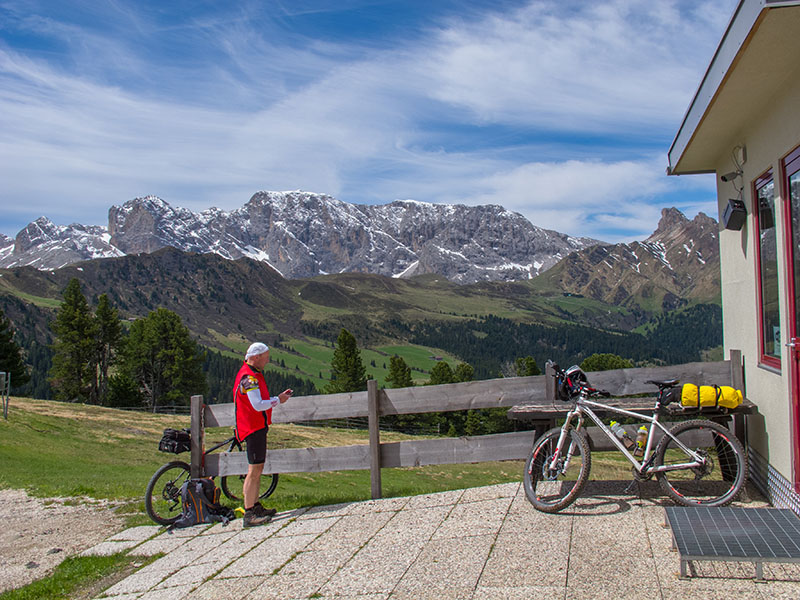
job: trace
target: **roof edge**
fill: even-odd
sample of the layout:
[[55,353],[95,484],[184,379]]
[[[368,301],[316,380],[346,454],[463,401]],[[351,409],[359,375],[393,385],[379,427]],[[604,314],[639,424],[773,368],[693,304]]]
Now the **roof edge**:
[[742,51],[747,45],[758,25],[770,9],[783,7],[800,6],[800,0],[740,0],[696,92],[685,113],[675,137],[667,154],[668,162],[667,175],[689,174],[689,172],[679,172],[678,165],[686,151],[732,69],[738,61]]

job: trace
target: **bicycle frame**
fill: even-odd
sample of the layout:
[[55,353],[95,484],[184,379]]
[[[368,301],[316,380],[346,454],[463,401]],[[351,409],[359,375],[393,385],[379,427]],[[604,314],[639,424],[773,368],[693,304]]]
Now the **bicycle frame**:
[[219,443],[204,451],[204,455],[211,453],[220,448],[226,445],[230,444],[229,452],[230,450],[231,452],[233,448],[237,446],[240,451],[242,450],[241,444],[237,441],[235,436],[233,436]]
[[[686,446],[678,439],[663,425],[658,421],[660,404],[656,402],[653,415],[649,416],[590,400],[586,397],[586,393],[582,391],[576,402],[575,407],[568,413],[560,434],[556,451],[549,466],[549,470],[558,470],[558,448],[562,447],[569,430],[572,426],[572,421],[577,417],[578,423],[575,429],[579,430],[583,427],[584,415],[588,415],[604,434],[623,454],[632,465],[638,474],[646,477],[654,473],[678,470],[683,470],[702,466],[706,463],[704,458],[694,451]],[[617,436],[604,424],[591,407],[638,419],[650,423],[645,449],[642,462],[638,461]],[[654,443],[654,433],[656,426],[689,456],[693,458],[693,462],[665,465],[655,467],[651,464],[656,454],[652,452]],[[574,444],[571,443],[562,468],[565,472],[572,457]]]

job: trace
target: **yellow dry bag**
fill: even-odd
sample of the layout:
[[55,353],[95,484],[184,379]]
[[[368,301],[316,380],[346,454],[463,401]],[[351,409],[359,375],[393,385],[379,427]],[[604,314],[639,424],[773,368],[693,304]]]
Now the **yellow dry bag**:
[[731,409],[739,406],[742,402],[743,397],[741,391],[729,386],[704,385],[699,387],[693,384],[684,384],[682,390],[681,404],[685,407],[719,407]]

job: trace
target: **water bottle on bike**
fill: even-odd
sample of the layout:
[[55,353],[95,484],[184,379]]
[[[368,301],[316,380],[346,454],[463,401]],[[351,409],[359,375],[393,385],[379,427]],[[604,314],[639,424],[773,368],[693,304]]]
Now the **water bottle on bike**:
[[638,428],[637,437],[635,441],[636,447],[633,453],[634,455],[639,457],[644,456],[646,441],[647,443],[648,431],[647,426],[643,425]]
[[610,426],[613,433],[622,441],[626,448],[630,450],[635,446],[635,442],[630,436],[627,432],[622,425],[615,421],[611,421]]

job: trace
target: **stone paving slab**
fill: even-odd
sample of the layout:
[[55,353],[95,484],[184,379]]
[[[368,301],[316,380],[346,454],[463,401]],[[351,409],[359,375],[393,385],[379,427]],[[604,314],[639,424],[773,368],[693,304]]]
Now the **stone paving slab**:
[[163,529],[156,525],[154,526],[142,526],[132,527],[116,534],[106,539],[105,541],[133,541],[142,542],[158,534]]
[[104,541],[88,549],[81,553],[81,556],[110,556],[114,554],[121,553],[132,549],[140,544],[140,541],[128,540],[124,540],[120,541]]
[[[258,600],[328,599],[387,600],[416,599],[448,600],[585,599],[641,598],[680,599],[751,598],[761,600],[800,597],[800,565],[764,563],[765,583],[755,583],[753,563],[692,562],[695,579],[679,579],[679,555],[671,549],[671,531],[664,526],[664,506],[672,506],[653,481],[628,487],[628,482],[590,482],[583,496],[559,514],[538,513],[528,502],[519,482],[405,498],[393,498],[282,512],[266,526],[242,530],[240,519],[223,528],[220,524],[189,528],[169,534],[152,527],[137,527],[118,534],[93,548],[96,554],[127,545],[131,555],[152,555],[164,551],[166,555],[127,577],[99,595],[110,600],[168,600],[175,598]],[[764,501],[752,496],[743,506],[764,506]]]
[[485,566],[487,557],[495,540],[495,535],[478,535],[460,539],[457,548],[453,548],[452,539],[439,539],[427,544],[391,594],[393,598],[413,600],[427,598],[446,600],[471,597]]

